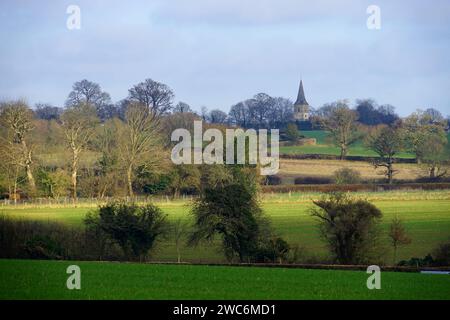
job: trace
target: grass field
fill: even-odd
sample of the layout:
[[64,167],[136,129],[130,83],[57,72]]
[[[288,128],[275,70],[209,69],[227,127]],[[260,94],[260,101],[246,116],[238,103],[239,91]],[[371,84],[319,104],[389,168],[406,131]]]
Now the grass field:
[[[171,265],[157,265],[101,262],[35,261],[25,260],[0,260],[0,299],[202,299],[275,299],[280,300],[323,299],[450,299],[450,277],[446,275],[431,275],[416,273],[403,273],[381,272],[381,290],[368,290],[366,286],[368,275],[362,271],[317,270],[276,268],[205,266]],[[81,290],[67,290],[66,285],[67,276],[66,268],[74,263],[81,268]]]
[[[383,211],[384,216],[382,220],[382,226],[385,236],[387,263],[392,263],[392,257],[386,234],[392,219],[397,215],[403,220],[407,231],[412,239],[412,244],[400,248],[398,256],[399,260],[415,257],[423,257],[434,249],[439,243],[450,239],[450,191],[415,191],[403,192],[397,191],[373,193],[354,193],[355,196],[367,198]],[[271,219],[276,230],[282,236],[292,245],[298,245],[304,248],[306,255],[320,258],[327,257],[327,251],[319,237],[316,221],[308,214],[308,210],[312,205],[311,199],[317,198],[319,193],[293,193],[289,194],[266,194],[262,200],[262,207]],[[62,223],[76,227],[81,227],[83,217],[93,207],[61,207],[45,208],[21,207],[15,208],[11,206],[0,208],[0,212],[12,217],[39,220],[58,221]],[[223,262],[224,258],[219,249],[219,242],[217,238],[212,245],[201,245],[197,248],[185,247],[182,251],[182,260],[192,262]],[[161,201],[157,203],[168,216],[171,221],[178,219],[190,220],[189,209],[189,202],[183,201],[165,202]],[[153,260],[160,261],[176,261],[175,243],[171,238],[159,245],[153,256]]]
[[[314,130],[310,131],[301,131],[301,134],[307,138],[315,138],[317,144],[314,146],[280,146],[280,154],[319,154],[336,155],[340,155],[340,149],[332,144],[327,137],[327,132],[320,130]],[[364,146],[362,141],[358,141],[350,146],[348,154],[350,156],[362,156],[373,157],[378,155],[376,153],[368,149]],[[414,155],[406,152],[401,152],[403,153],[399,153],[397,157],[402,158],[414,158]]]

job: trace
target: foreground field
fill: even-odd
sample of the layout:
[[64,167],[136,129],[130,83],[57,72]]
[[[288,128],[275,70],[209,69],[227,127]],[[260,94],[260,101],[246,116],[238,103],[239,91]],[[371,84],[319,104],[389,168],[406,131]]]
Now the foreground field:
[[[450,299],[450,277],[446,275],[430,275],[415,273],[404,273],[382,272],[381,279],[381,290],[367,290],[366,283],[368,275],[362,271],[316,270],[272,268],[203,266],[171,265],[153,265],[125,263],[10,260],[0,260],[0,299],[205,299],[354,299]],[[67,276],[66,268],[74,263],[81,268],[81,290],[67,290],[66,285]]]
[[[354,196],[366,198],[382,210],[384,216],[382,220],[382,227],[385,239],[387,264],[392,264],[392,252],[386,235],[391,221],[396,215],[404,221],[405,228],[412,239],[412,245],[401,247],[398,253],[398,260],[409,259],[413,257],[423,257],[429,253],[440,243],[450,239],[450,193],[447,189],[443,191],[417,191],[403,192],[355,193]],[[327,251],[319,236],[317,222],[309,215],[308,211],[312,206],[312,200],[320,196],[316,193],[266,194],[262,200],[262,207],[273,223],[274,229],[292,245],[299,245],[302,249],[302,259],[326,259]],[[82,227],[82,220],[88,211],[94,209],[96,204],[87,204],[83,207],[29,207],[25,206],[16,208],[11,206],[0,208],[0,212],[12,217],[47,221],[57,221],[75,227]],[[219,250],[219,242],[217,238],[212,244],[195,247],[183,247],[181,253],[183,261],[194,262],[224,262],[223,254]],[[188,201],[162,201],[157,203],[163,210],[171,221],[179,219],[191,221]],[[176,252],[175,241],[170,238],[160,244],[152,257],[153,261],[176,261]]]

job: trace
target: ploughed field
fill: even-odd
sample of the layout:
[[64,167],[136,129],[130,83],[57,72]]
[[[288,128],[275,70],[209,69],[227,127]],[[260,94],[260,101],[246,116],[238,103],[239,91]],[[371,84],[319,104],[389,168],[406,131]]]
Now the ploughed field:
[[[396,216],[401,218],[412,241],[410,245],[400,247],[398,254],[398,261],[415,257],[422,258],[433,250],[439,243],[450,240],[450,190],[441,191],[398,191],[366,193],[353,193],[354,196],[367,198],[383,211],[382,227],[387,252],[386,263],[391,264],[393,255],[387,236],[387,232],[392,219]],[[319,261],[328,257],[327,250],[319,235],[316,220],[309,215],[309,209],[313,206],[312,201],[321,195],[317,193],[294,193],[290,194],[264,194],[261,203],[264,211],[270,218],[276,231],[293,246],[297,245],[301,248],[300,252],[304,259]],[[56,221],[77,228],[83,228],[83,219],[88,211],[95,209],[96,204],[79,202],[78,207],[68,206],[41,206],[37,205],[13,206],[0,206],[0,213],[14,218],[47,221]],[[182,261],[189,262],[211,263],[226,262],[220,249],[220,240],[216,239],[210,244],[202,244],[197,247],[181,247],[181,254]],[[175,201],[157,201],[156,203],[167,214],[170,221],[179,219],[191,221],[189,201],[179,200]],[[172,236],[158,244],[150,260],[155,261],[177,261],[175,241]]]
[[[384,299],[450,299],[450,276],[413,273],[381,272],[381,290],[368,290],[366,284],[369,275],[362,271],[319,270],[250,267],[197,266],[183,265],[161,265],[109,262],[42,261],[36,260],[0,260],[0,299]],[[68,275],[65,270],[72,264],[79,265],[81,272],[81,290],[68,290],[66,286]]]

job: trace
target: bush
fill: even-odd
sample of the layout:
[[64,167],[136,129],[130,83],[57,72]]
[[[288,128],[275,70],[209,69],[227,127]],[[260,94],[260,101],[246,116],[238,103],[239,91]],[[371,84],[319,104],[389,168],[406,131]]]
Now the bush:
[[166,216],[159,208],[151,204],[140,207],[135,204],[128,204],[124,202],[113,202],[100,207],[97,212],[92,213],[86,217],[85,222],[88,229],[93,230],[99,230],[111,240],[117,243],[122,249],[125,255],[129,259],[145,259],[149,251],[154,248],[158,239],[166,234],[169,228]]
[[46,235],[45,236],[37,235],[28,240],[23,247],[23,249],[28,257],[28,258],[33,259],[56,259],[58,260],[63,258],[64,254],[64,250],[58,242]]
[[361,176],[359,172],[350,168],[343,168],[336,170],[333,175],[333,177],[334,183],[339,184],[357,184],[361,182]]
[[83,231],[70,228],[58,223],[45,221],[33,221],[18,219],[12,219],[6,216],[0,216],[0,258],[20,258],[43,259],[86,259],[91,249],[91,244],[86,242]]
[[374,259],[379,259],[378,253],[379,237],[380,232],[378,225],[382,215],[381,211],[368,201],[361,199],[352,199],[348,195],[341,193],[331,193],[326,195],[319,200],[313,202],[318,208],[311,209],[311,215],[319,220],[320,231],[323,238],[326,242],[336,262],[344,264],[355,264],[376,262]]
[[435,265],[440,266],[450,266],[450,242],[446,242],[448,243],[443,243],[441,244],[434,250],[433,255],[435,263]]
[[269,185],[281,185],[282,181],[282,179],[281,177],[276,175],[271,175],[273,176],[267,176],[266,179],[266,184]]
[[282,263],[284,260],[288,260],[288,256],[290,249],[289,244],[282,238],[277,236],[273,236],[268,239],[260,244],[256,252],[255,257],[255,262],[271,262],[273,263],[278,262]]
[[328,177],[316,176],[307,176],[303,177],[296,177],[294,181],[295,185],[308,184],[328,184],[332,183],[332,179]]
[[398,263],[398,266],[419,267],[430,267],[435,265],[435,262],[432,256],[430,255],[428,255],[423,258],[412,258],[409,260],[403,260]]

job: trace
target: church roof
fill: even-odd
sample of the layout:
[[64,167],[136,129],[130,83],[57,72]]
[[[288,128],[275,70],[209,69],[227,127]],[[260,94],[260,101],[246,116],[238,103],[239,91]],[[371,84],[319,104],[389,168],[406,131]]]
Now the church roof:
[[305,97],[303,86],[302,79],[300,82],[298,94],[297,99],[295,103],[295,105],[308,105],[308,104]]

